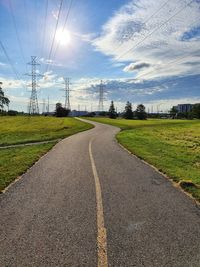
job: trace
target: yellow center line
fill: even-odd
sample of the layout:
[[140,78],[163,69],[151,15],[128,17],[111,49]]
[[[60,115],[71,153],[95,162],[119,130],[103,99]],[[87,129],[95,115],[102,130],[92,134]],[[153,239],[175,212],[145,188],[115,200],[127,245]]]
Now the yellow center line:
[[92,152],[92,141],[90,141],[89,146],[89,152],[92,168],[95,182],[96,194],[97,214],[97,232],[98,230],[97,236],[98,256],[98,267],[106,267],[108,266],[107,251],[107,242],[106,229],[104,226],[104,220],[103,207],[102,198],[100,181],[98,175],[96,168],[95,163]]

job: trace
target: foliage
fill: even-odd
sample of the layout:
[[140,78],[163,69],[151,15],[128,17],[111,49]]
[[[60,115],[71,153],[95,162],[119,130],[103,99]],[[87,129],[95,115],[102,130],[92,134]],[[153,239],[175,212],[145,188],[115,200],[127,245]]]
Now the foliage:
[[6,97],[5,96],[3,91],[1,87],[2,83],[1,81],[0,84],[0,111],[2,111],[5,105],[8,106],[10,102],[10,100]]
[[116,119],[117,115],[116,111],[115,110],[114,103],[112,100],[111,102],[108,114],[109,114],[109,118]]
[[104,117],[108,115],[108,112],[104,111],[100,111],[98,115]]
[[70,111],[70,110],[67,109],[61,106],[63,105],[60,103],[56,103],[56,107],[55,114],[56,117],[67,117],[69,115]]
[[133,119],[133,116],[132,105],[128,100],[125,107],[125,110],[123,114],[123,117],[126,119]]
[[175,119],[175,118],[177,115],[178,111],[176,107],[174,105],[170,110],[170,114],[173,119]]
[[14,110],[9,110],[7,113],[7,115],[11,116],[15,116],[18,115],[18,111]]
[[192,110],[192,114],[194,117],[195,118],[200,119],[200,103],[196,104],[194,104]]
[[137,117],[139,120],[143,120],[147,119],[147,113],[145,111],[145,106],[143,104],[139,104],[137,107],[136,111],[135,112],[136,119]]

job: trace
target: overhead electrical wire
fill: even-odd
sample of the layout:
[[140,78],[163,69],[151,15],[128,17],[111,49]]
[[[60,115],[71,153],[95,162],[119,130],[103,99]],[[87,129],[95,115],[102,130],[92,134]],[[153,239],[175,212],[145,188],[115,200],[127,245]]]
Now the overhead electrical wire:
[[[62,31],[63,34],[65,29],[65,28],[67,24],[70,12],[70,11],[72,7],[73,1],[75,0],[71,0],[67,13],[64,24]],[[57,44],[54,54],[53,58],[55,58],[56,54],[60,44],[60,42],[59,41],[61,40],[59,40]]]
[[8,0],[9,6],[11,11],[11,15],[15,31],[19,47],[21,55],[25,65],[26,65],[26,62],[23,51],[21,41],[20,39],[18,30],[15,18],[12,4],[12,0]]
[[45,72],[47,72],[49,67],[49,64],[48,64],[51,59],[51,57],[53,49],[54,44],[57,31],[59,20],[62,8],[63,0],[61,0],[60,3],[58,15],[56,24],[54,33],[53,38],[51,45],[50,51],[49,53],[48,60]]
[[44,27],[43,34],[42,45],[41,50],[41,54],[40,52],[41,57],[42,57],[44,50],[44,46],[46,34],[46,30],[47,16],[48,10],[49,0],[46,0],[45,11]]
[[[8,54],[4,45],[3,44],[1,40],[0,43],[0,47],[1,47],[4,54],[11,68],[17,79],[17,80],[21,80],[23,81],[22,77],[21,76],[18,72],[11,60]],[[26,90],[26,87],[23,83],[23,86]]]
[[[166,64],[168,68],[170,65],[171,65],[176,63],[180,61],[185,58],[187,58],[191,55],[185,55],[183,56],[178,58]],[[149,74],[152,73],[157,70],[162,70],[162,67],[158,67],[160,66],[157,67],[153,70],[151,70],[145,73],[140,75],[137,77],[135,78],[138,79],[142,77],[144,77]]]
[[142,43],[149,37],[158,30],[160,29],[176,16],[180,13],[191,4],[194,0],[191,0],[190,2],[180,9],[174,14],[157,27],[151,32],[133,46],[125,52],[120,55],[112,61],[112,63],[117,61],[125,55],[129,53],[129,52],[134,50],[138,45]]
[[[65,18],[64,24],[62,30],[62,34],[63,34],[68,21],[69,16],[72,6],[74,0],[71,0],[69,6],[66,17]],[[60,43],[60,41],[59,39],[55,50],[54,55],[52,58],[54,60],[55,60],[57,51],[58,51]]]
[[[166,5],[169,3],[169,0],[165,2],[153,13],[152,14],[146,21],[145,20],[143,24],[145,24],[150,21],[153,17],[161,11],[164,7]],[[123,46],[123,43],[122,43],[113,51],[111,52],[114,53],[122,46]],[[130,40],[132,38],[133,34],[127,39]]]

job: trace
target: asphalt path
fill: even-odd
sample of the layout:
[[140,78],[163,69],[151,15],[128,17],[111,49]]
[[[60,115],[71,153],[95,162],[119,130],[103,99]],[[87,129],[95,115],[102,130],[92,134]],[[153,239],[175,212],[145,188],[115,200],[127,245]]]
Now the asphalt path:
[[90,130],[67,138],[56,144],[54,148],[44,156],[4,193],[0,195],[0,267],[59,266],[83,266],[94,267],[118,266],[177,267],[200,267],[200,210],[193,200],[172,185],[170,181],[145,163],[130,154],[117,144],[114,137],[119,129],[112,126],[94,123],[96,127]]

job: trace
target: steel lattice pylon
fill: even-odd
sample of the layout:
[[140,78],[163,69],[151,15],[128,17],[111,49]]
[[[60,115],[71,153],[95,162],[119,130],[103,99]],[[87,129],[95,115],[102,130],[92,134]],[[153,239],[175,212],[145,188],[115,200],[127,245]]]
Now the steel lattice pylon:
[[71,110],[70,103],[70,91],[69,93],[70,89],[69,90],[70,79],[68,78],[63,78],[65,82],[65,90],[64,88],[65,94],[65,108],[69,110]]
[[28,113],[33,115],[35,114],[39,114],[39,109],[37,95],[37,86],[38,88],[37,81],[37,77],[42,75],[37,74],[36,70],[36,66],[40,65],[36,60],[37,57],[35,56],[31,56],[31,62],[27,63],[32,66],[31,74],[27,74],[32,77],[32,81],[31,86],[32,88],[30,100],[29,104]]

